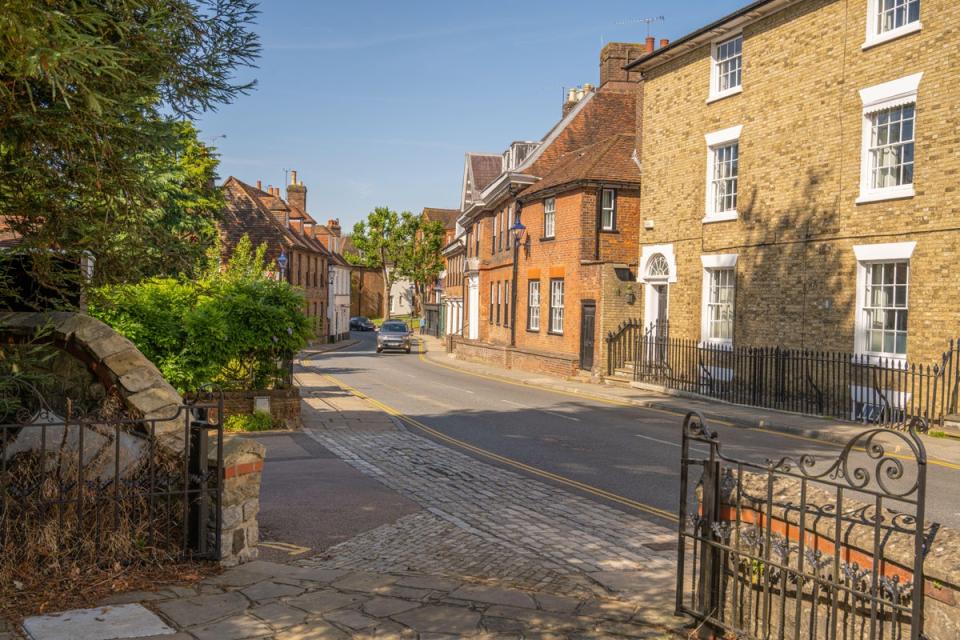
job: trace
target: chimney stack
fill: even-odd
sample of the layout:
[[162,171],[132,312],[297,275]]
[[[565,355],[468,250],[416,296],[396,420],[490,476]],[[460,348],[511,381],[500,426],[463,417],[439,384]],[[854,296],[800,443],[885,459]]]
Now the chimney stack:
[[[640,76],[639,72],[623,70],[625,66],[647,54],[646,46],[641,43],[631,43],[611,42],[604,46],[600,54],[600,85],[601,89],[610,82],[633,83],[639,80]],[[621,90],[630,90],[625,85]]]
[[656,41],[654,37],[648,36],[645,41],[646,53],[652,53],[655,48],[655,43]]
[[291,180],[286,189],[287,193],[287,201],[291,207],[294,207],[305,213],[307,212],[306,203],[307,188],[302,183],[297,181],[297,173],[294,169],[291,173]]
[[262,191],[262,184],[261,180],[258,179],[256,183],[256,187],[258,191]]
[[670,41],[668,40],[670,39],[661,39],[659,44],[660,48],[663,48],[668,46]]
[[327,225],[327,226],[333,236],[340,237],[341,233],[341,227],[338,219],[329,219]]

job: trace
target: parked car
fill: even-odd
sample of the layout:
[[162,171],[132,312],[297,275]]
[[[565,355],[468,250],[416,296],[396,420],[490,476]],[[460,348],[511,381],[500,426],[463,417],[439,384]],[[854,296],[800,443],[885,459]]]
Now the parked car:
[[350,330],[363,331],[375,331],[375,325],[366,317],[360,317],[352,317],[350,320]]
[[386,349],[403,350],[407,353],[411,353],[411,339],[412,333],[407,324],[401,321],[387,321],[381,325],[377,338],[377,354]]

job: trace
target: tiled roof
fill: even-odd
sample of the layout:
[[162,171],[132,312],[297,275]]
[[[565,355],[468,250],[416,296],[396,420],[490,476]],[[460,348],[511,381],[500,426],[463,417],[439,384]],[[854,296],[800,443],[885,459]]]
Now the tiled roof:
[[470,159],[472,175],[473,175],[473,189],[478,193],[491,183],[502,173],[503,165],[503,159],[501,155],[497,154],[471,154]]
[[428,208],[423,209],[422,215],[428,220],[442,222],[445,229],[449,230],[455,228],[457,218],[460,214],[459,209]]
[[293,213],[283,200],[237,179],[231,176],[224,184],[223,188],[227,204],[226,211],[219,225],[221,238],[226,246],[234,247],[245,233],[250,239],[254,248],[266,242],[267,248],[266,259],[274,260],[278,257],[281,248],[288,250],[292,248],[320,253],[324,251],[322,245],[314,239],[293,230],[284,225],[284,217]]
[[631,134],[619,134],[597,143],[564,154],[558,158],[556,167],[541,180],[527,188],[521,195],[521,199],[526,200],[532,195],[563,185],[585,180],[607,182],[640,184],[641,173],[639,168],[633,159],[635,144],[635,136]]

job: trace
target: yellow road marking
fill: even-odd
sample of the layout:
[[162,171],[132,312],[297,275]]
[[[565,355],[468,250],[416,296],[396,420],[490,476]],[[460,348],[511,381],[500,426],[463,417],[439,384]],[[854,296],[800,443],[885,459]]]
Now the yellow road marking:
[[445,442],[501,463],[585,492],[665,519],[674,523],[678,521],[678,517],[672,513],[604,490],[518,461],[495,453],[444,434],[363,393],[347,384],[328,374],[321,374],[335,385],[370,403],[377,408],[392,416]]
[[286,552],[291,556],[303,554],[311,550],[310,548],[283,542],[267,541],[260,541],[258,545]]
[[[639,405],[630,402],[614,400],[603,397],[565,391],[500,377],[477,373],[464,369],[435,362],[425,357],[424,343],[421,339],[419,343],[419,350],[418,357],[420,361],[430,365],[459,372],[471,376],[523,387],[532,388],[560,395],[585,399],[605,404],[658,412],[683,417],[686,413],[671,410]],[[841,449],[845,446],[826,440],[796,434],[792,434],[760,427],[747,427],[732,422],[715,419],[710,419],[710,423],[759,432],[779,437],[803,441],[834,448]],[[954,470],[960,470],[960,465],[946,461],[928,457],[928,464]],[[890,457],[906,460],[915,460],[913,456],[890,453]],[[856,451],[862,452],[866,449],[854,447]]]

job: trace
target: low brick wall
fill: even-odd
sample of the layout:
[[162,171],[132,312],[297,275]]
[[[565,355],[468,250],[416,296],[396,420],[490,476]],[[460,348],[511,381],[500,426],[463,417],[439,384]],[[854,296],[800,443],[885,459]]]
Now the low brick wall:
[[288,389],[253,391],[230,391],[224,392],[224,418],[237,414],[252,414],[255,406],[255,397],[268,397],[270,401],[271,414],[276,425],[281,425],[289,429],[298,429],[301,425],[300,404],[300,390],[296,387]]
[[458,337],[451,337],[452,351],[459,359],[502,367],[506,369],[515,369],[557,376],[565,378],[575,376],[580,368],[578,359],[563,355],[466,340]]
[[[259,510],[260,489],[265,447],[255,440],[234,436],[225,439],[223,457],[223,499],[221,507],[221,532],[220,536],[221,552],[220,565],[228,567],[255,560],[258,555],[259,528],[257,518]],[[216,466],[216,451],[211,446],[210,463]],[[215,529],[210,534],[215,537]]]

